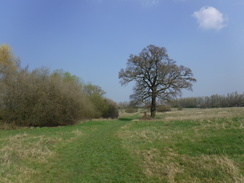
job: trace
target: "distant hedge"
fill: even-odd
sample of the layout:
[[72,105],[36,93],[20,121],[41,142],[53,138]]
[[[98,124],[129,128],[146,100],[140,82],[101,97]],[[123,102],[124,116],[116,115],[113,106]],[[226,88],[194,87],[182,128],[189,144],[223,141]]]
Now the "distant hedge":
[[138,109],[133,107],[129,107],[125,109],[125,112],[128,113],[133,113],[138,112]]
[[219,95],[217,94],[209,96],[203,97],[190,97],[186,98],[176,99],[172,102],[172,106],[175,107],[180,106],[184,108],[209,108],[228,107],[243,107],[244,105],[244,93],[232,92],[233,93],[229,93],[226,95]]
[[157,106],[157,111],[160,112],[164,112],[171,111],[171,106],[164,105],[161,105]]

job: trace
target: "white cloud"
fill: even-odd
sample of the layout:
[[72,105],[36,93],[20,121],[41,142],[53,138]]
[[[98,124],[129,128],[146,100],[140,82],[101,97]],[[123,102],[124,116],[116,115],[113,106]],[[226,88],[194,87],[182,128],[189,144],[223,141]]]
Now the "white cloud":
[[202,7],[200,10],[193,13],[193,17],[196,18],[198,23],[199,23],[199,27],[205,30],[209,30],[212,29],[216,30],[220,30],[226,26],[226,22],[227,20],[224,16],[220,11],[213,7],[205,6],[206,7]]

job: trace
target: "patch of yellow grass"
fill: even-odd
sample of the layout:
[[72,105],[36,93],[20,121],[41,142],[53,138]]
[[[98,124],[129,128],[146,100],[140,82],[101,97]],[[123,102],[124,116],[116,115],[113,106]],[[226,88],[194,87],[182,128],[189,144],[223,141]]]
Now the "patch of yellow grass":
[[200,120],[204,119],[204,120],[216,118],[224,118],[228,117],[229,118],[243,116],[244,110],[244,108],[238,107],[240,108],[222,108],[204,109],[185,109],[181,111],[172,111],[164,113],[158,113],[159,116],[162,116],[164,121],[181,120]]
[[27,143],[28,139],[29,140],[34,138],[26,134],[21,134],[23,135],[16,135],[7,139],[6,145],[0,150],[1,153],[5,154],[5,159],[0,158],[2,162],[10,162],[15,160],[12,158],[10,158],[14,155],[16,159],[25,160],[32,160],[41,162],[45,162],[46,160],[52,153],[48,148],[47,145],[50,144],[57,142],[55,141],[60,141],[60,139],[52,139],[46,138],[42,136],[38,137],[33,137],[38,139],[36,143]]
[[25,165],[25,161],[32,162],[30,161],[41,163],[47,163],[47,159],[55,153],[49,149],[48,145],[56,143],[62,140],[60,139],[45,138],[44,136],[33,137],[25,133],[23,134],[15,135],[15,136],[5,139],[5,144],[0,150],[0,174],[5,176],[1,177],[1,182],[5,183],[10,182],[27,182],[28,178],[32,175],[37,173],[37,171],[32,169]]
[[159,180],[165,180],[165,179],[170,183],[174,183],[176,174],[181,173],[182,171],[178,163],[171,161],[170,161],[166,158],[161,156],[160,153],[160,151],[156,149],[153,149],[142,152],[136,152],[142,155],[144,162],[144,172],[148,177],[152,177],[153,176],[159,178]]
[[[224,180],[227,182],[231,182],[240,183],[244,182],[244,178],[240,173],[240,171],[238,167],[232,160],[227,157],[223,155],[217,156],[219,155],[205,155],[198,157],[194,157],[183,155],[178,154],[174,152],[170,149],[166,155],[162,155],[159,150],[154,148],[150,150],[144,151],[136,151],[137,154],[142,157],[143,161],[144,173],[149,177],[153,176],[158,178],[159,180],[163,181],[167,180],[167,182],[172,183],[178,182],[177,180],[177,176],[181,176],[181,174],[183,178],[179,182],[210,182],[214,183],[216,181],[209,177],[204,177],[204,172],[213,172],[217,170],[219,172],[226,175]],[[201,179],[199,179],[199,175],[195,177],[194,172],[198,174],[202,172]],[[193,173],[186,173],[184,172],[193,172]],[[181,164],[177,163],[181,161]]]

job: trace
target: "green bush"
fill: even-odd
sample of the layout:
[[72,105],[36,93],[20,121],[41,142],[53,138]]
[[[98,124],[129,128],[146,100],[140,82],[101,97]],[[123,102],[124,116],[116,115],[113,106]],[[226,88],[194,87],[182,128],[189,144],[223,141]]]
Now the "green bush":
[[157,111],[160,112],[164,112],[171,111],[171,106],[162,105],[158,105],[160,106],[157,106]]
[[104,98],[104,96],[103,96],[105,93],[99,86],[93,85],[90,83],[83,85],[83,90],[85,93],[89,98],[95,109],[94,116],[96,118],[117,118],[118,116],[118,108],[116,103],[109,99]]
[[106,105],[105,109],[102,114],[102,117],[105,118],[111,118],[113,119],[118,118],[119,113],[118,112],[118,108],[116,103],[111,100],[107,99],[104,99],[105,105]]
[[178,106],[177,110],[178,108],[178,111],[182,111],[183,109],[183,107],[182,106]]

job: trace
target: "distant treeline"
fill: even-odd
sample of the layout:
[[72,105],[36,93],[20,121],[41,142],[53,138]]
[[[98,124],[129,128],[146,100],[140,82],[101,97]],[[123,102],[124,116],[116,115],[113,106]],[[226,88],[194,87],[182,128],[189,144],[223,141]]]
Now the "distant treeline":
[[228,107],[243,107],[244,105],[244,93],[240,94],[236,93],[238,92],[234,92],[226,95],[218,95],[218,94],[210,96],[211,97],[193,97],[177,99],[172,102],[172,107],[194,108],[209,108]]
[[59,70],[52,72],[45,68],[36,69],[30,72],[27,68],[21,68],[19,63],[15,56],[12,53],[10,48],[6,45],[2,45],[0,48],[0,119],[6,123],[11,124],[15,124],[23,126],[48,126],[71,125],[82,119],[101,118],[114,118],[118,117],[117,104],[111,100],[104,97],[105,92],[98,86],[88,83],[81,82],[79,78],[69,73]]

